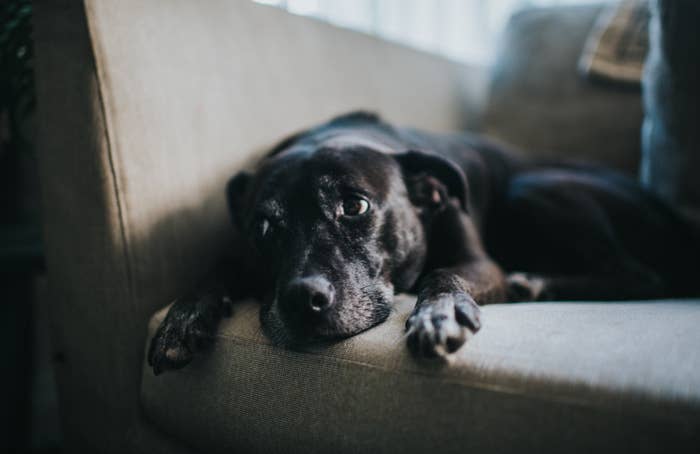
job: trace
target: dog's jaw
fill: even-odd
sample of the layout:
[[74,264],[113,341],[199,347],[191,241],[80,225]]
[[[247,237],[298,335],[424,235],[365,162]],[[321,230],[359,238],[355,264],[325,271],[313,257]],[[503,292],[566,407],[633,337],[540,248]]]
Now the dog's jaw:
[[363,290],[363,294],[341,304],[344,308],[332,314],[325,323],[309,327],[305,330],[293,327],[280,310],[280,306],[276,297],[261,307],[260,320],[264,334],[276,345],[291,347],[298,346],[331,342],[347,338],[367,330],[385,321],[391,312],[393,301],[393,287],[389,285],[377,285]]

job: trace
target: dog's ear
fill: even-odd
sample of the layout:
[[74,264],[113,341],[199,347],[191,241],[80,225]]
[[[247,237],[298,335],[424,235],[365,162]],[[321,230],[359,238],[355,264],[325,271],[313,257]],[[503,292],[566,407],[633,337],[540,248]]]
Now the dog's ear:
[[309,132],[305,130],[293,134],[283,139],[272,147],[265,156],[270,157],[278,154],[290,147]]
[[423,208],[434,210],[443,207],[448,201],[450,197],[455,197],[459,200],[461,208],[466,212],[468,211],[468,188],[466,178],[463,172],[458,166],[447,159],[436,154],[414,150],[411,150],[394,155],[401,168],[411,199],[414,204]]
[[243,231],[243,218],[246,207],[245,205],[247,193],[253,178],[252,173],[241,171],[229,180],[226,188],[226,192],[229,211],[233,223],[239,230]]
[[335,117],[325,125],[329,127],[368,124],[377,124],[383,122],[377,113],[359,110],[346,113]]

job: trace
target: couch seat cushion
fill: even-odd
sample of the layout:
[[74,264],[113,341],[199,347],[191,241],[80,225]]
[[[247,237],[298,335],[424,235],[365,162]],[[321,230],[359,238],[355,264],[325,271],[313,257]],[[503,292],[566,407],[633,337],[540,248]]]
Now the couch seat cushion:
[[[237,305],[233,317],[222,322],[215,347],[184,369],[155,377],[149,367],[143,367],[142,404],[147,417],[163,430],[202,452],[431,452],[590,452],[597,450],[623,452],[694,451],[700,439],[700,300],[493,305],[484,308],[484,328],[447,364],[414,361],[404,346],[403,325],[414,301],[411,297],[399,296],[394,313],[386,323],[330,347],[291,352],[271,345],[259,330],[258,307],[250,301]],[[164,309],[151,318],[150,335],[165,315]]]

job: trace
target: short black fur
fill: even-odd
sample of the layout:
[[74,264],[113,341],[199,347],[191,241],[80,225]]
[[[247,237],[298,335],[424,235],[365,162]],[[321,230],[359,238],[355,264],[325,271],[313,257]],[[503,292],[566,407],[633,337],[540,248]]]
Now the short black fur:
[[394,293],[410,291],[418,295],[416,306],[406,323],[408,348],[419,357],[442,357],[458,349],[481,325],[478,305],[495,302],[556,299],[618,299],[698,296],[699,233],[672,209],[635,182],[611,170],[590,165],[534,162],[476,136],[465,134],[440,135],[391,126],[372,113],[353,112],[285,139],[273,148],[254,173],[240,173],[229,182],[227,193],[238,241],[231,257],[191,295],[175,302],[152,341],[148,359],[156,373],[181,367],[210,343],[219,319],[227,313],[228,302],[247,296],[260,297],[263,329],[274,342],[289,346],[329,341],[356,334],[384,321],[391,311]]

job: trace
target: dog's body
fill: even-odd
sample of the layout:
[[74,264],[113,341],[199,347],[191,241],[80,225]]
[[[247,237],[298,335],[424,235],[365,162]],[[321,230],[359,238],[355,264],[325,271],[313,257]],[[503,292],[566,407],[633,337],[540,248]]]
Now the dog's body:
[[210,341],[229,300],[251,295],[262,298],[261,321],[268,336],[278,343],[288,345],[347,337],[382,322],[390,313],[393,293],[410,291],[418,294],[417,306],[407,322],[408,345],[417,356],[441,356],[457,350],[480,326],[478,303],[555,299],[621,299],[691,296],[700,294],[696,276],[700,259],[699,235],[678,214],[633,182],[609,170],[587,165],[530,162],[476,137],[463,134],[439,135],[392,127],[370,114],[354,112],[292,137],[275,147],[253,176],[242,172],[229,182],[228,193],[231,212],[240,237],[238,253],[189,296],[177,300],[153,340],[148,358],[155,372],[183,366]]

